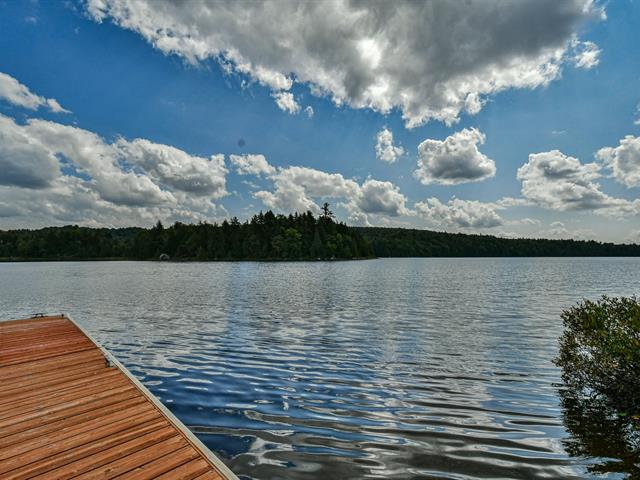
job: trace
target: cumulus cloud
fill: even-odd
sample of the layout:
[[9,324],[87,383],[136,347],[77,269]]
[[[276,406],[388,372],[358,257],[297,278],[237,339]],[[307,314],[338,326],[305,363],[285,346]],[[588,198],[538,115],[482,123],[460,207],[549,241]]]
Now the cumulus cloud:
[[367,179],[360,188],[356,198],[352,200],[358,208],[354,211],[360,211],[366,214],[381,214],[392,217],[403,215],[410,214],[409,210],[405,207],[406,197],[401,193],[399,188],[389,181],[380,181],[372,179]]
[[115,227],[124,227],[134,225],[150,225],[159,220],[168,223],[177,221],[188,222],[210,221],[222,217],[226,212],[218,205],[192,205],[187,202],[175,205],[133,206],[113,203],[103,199],[91,186],[81,179],[73,176],[60,176],[47,189],[27,189],[14,186],[0,186],[0,228],[34,228],[54,225],[77,224],[96,227],[106,226]]
[[28,87],[22,84],[14,78],[4,73],[0,72],[0,98],[14,105],[31,110],[36,110],[44,106],[54,113],[71,113],[62,107],[55,99],[42,97],[31,92]]
[[640,212],[640,201],[631,202],[627,200],[612,197],[601,191],[597,179],[601,177],[601,166],[594,162],[583,164],[576,158],[568,156],[557,150],[552,151],[530,154],[528,162],[518,169],[517,177],[522,183],[522,193],[525,198],[543,207],[555,210],[596,210],[614,214],[634,214]]
[[0,114],[0,185],[14,185],[27,188],[43,188],[50,185],[52,181],[60,175],[59,162],[54,153],[47,146],[42,144],[37,138],[33,139],[23,127],[17,124],[10,118]]
[[465,99],[465,104],[464,106],[467,113],[471,115],[474,115],[480,112],[486,101],[480,97],[480,95],[476,92],[472,92],[467,95]]
[[256,154],[237,155],[231,154],[229,158],[231,162],[235,167],[238,174],[243,175],[253,175],[257,176],[264,175],[270,175],[275,173],[276,169],[268,163],[264,155]]
[[640,230],[634,230],[627,235],[625,239],[625,242],[637,244],[640,244]]
[[429,139],[422,142],[418,147],[418,168],[413,175],[424,185],[433,184],[454,185],[464,183],[481,181],[494,176],[496,172],[495,162],[479,151],[478,146],[483,144],[485,140],[485,135],[475,128],[461,130],[453,134],[442,141]]
[[463,110],[474,115],[482,106],[482,98],[511,88],[534,88],[546,85],[560,76],[564,64],[571,62],[584,69],[594,64],[596,46],[589,42],[581,42],[582,54],[575,60],[576,33],[585,22],[604,18],[604,10],[592,0],[526,0],[506,3],[498,0],[455,2],[440,0],[425,2],[402,1],[392,2],[299,2],[288,0],[252,3],[227,1],[177,3],[170,0],[87,0],[86,7],[89,15],[98,22],[109,19],[121,27],[137,32],[164,54],[176,54],[193,63],[214,59],[227,71],[245,74],[276,92],[276,99],[289,112],[291,105],[283,94],[296,82],[307,84],[312,94],[329,96],[337,105],[347,104],[355,108],[369,108],[386,113],[397,107],[410,128],[432,119],[454,123]]
[[377,135],[377,139],[375,148],[376,154],[376,158],[388,163],[395,163],[405,152],[404,147],[394,145],[393,140],[393,134],[389,129],[385,127]]
[[170,188],[195,195],[218,199],[226,195],[225,182],[226,169],[223,155],[213,155],[207,158],[191,155],[175,147],[151,142],[145,139],[137,139],[130,141],[119,139],[115,144],[118,153],[129,162],[140,167],[155,181]]
[[604,162],[606,166],[612,170],[614,178],[620,183],[630,188],[635,187],[640,187],[640,137],[635,137],[628,135],[619,141],[618,147],[608,147],[600,149],[596,154],[597,158]]
[[282,110],[288,113],[292,114],[296,114],[300,112],[301,108],[299,104],[296,101],[292,93],[285,91],[277,92],[272,94],[276,101],[277,106]]
[[253,193],[254,198],[261,200],[268,208],[285,212],[295,211],[299,212],[310,211],[317,214],[320,210],[317,200],[335,199],[346,209],[352,223],[369,224],[369,215],[392,216],[409,215],[413,214],[406,206],[406,197],[402,194],[397,186],[390,182],[368,179],[361,184],[338,173],[329,173],[308,167],[290,166],[279,170],[270,176],[274,186],[273,190],[262,190]]
[[303,212],[309,210],[315,213],[320,211],[319,207],[312,198],[351,198],[356,195],[359,187],[355,181],[346,179],[339,173],[331,174],[307,167],[292,166],[280,170],[271,177],[275,187],[275,191],[260,191],[254,193],[254,197],[259,199],[270,208],[283,211],[294,211]]
[[559,239],[567,239],[590,240],[594,239],[596,235],[591,229],[569,229],[563,222],[555,221],[549,225],[549,228],[538,232],[538,235],[544,238]]
[[563,222],[556,221],[549,224],[549,229],[543,232],[546,236],[550,236],[556,238],[566,238],[570,236],[569,232]]
[[61,157],[72,164],[77,171],[90,177],[89,182],[104,200],[117,204],[136,206],[153,205],[176,202],[171,192],[163,190],[147,176],[130,171],[121,169],[117,150],[115,146],[107,143],[95,133],[75,127],[38,119],[32,119],[22,128],[27,135],[32,136],[48,148],[54,154]]
[[127,140],[123,139],[110,143],[92,132],[75,127],[38,119],[31,119],[21,125],[8,117],[0,115],[0,218],[10,219],[12,227],[24,224],[30,226],[72,222],[93,225],[126,225],[148,223],[156,219],[188,221],[198,221],[214,218],[222,210],[211,201],[226,195],[224,158],[220,155],[207,158],[190,155],[174,147],[154,143],[144,139]]
[[494,204],[470,200],[463,200],[456,198],[450,199],[446,204],[434,197],[421,202],[416,203],[415,208],[419,216],[425,218],[430,224],[443,227],[483,229],[497,227],[503,225],[505,222],[496,210],[500,208]]
[[308,116],[306,117],[311,118],[313,117],[315,113],[313,108],[311,106],[307,106],[306,108],[305,106],[304,113]]

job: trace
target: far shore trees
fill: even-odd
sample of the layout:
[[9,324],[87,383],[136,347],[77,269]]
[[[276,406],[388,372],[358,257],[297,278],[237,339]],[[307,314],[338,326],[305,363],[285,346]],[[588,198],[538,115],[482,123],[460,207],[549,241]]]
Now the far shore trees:
[[161,256],[175,260],[284,260],[369,258],[373,256],[371,246],[362,235],[352,228],[331,218],[332,214],[327,203],[323,215],[316,217],[310,212],[287,215],[277,215],[270,211],[258,213],[244,223],[235,217],[217,224],[201,223],[188,225],[178,222],[170,226],[165,226],[159,221],[150,229],[133,228],[129,229],[95,229],[75,226],[47,228],[35,231],[23,230],[0,232],[0,259],[46,259],[50,260],[73,259],[119,259],[158,260]]
[[129,259],[157,260],[162,253],[174,260],[235,260],[338,259],[384,257],[511,257],[640,256],[640,245],[603,243],[594,241],[504,238],[486,235],[440,232],[426,230],[374,227],[351,227],[336,221],[328,203],[324,203],[317,218],[311,212],[277,215],[270,211],[260,212],[242,223],[237,217],[217,223],[202,223],[189,225],[178,222],[171,226],[164,225],[159,220],[152,228],[95,228],[75,226],[49,227],[37,230],[0,230],[0,260],[52,260]]

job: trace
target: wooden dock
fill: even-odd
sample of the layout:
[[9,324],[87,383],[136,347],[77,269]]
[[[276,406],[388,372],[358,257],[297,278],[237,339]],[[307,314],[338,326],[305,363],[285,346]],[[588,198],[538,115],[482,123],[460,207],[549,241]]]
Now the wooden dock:
[[0,321],[0,478],[4,480],[31,479],[169,479],[232,480],[238,478],[112,356],[69,318],[62,316],[50,316],[22,320]]

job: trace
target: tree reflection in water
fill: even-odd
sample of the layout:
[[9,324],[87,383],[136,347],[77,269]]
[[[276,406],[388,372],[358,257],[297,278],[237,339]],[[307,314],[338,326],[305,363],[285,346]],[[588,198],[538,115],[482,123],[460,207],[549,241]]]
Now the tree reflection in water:
[[559,392],[563,409],[563,422],[571,436],[563,441],[564,447],[570,455],[584,459],[588,464],[587,468],[590,473],[598,475],[615,473],[622,474],[629,478],[640,478],[640,417],[629,416],[616,412],[605,400],[586,397],[566,388],[562,388]]

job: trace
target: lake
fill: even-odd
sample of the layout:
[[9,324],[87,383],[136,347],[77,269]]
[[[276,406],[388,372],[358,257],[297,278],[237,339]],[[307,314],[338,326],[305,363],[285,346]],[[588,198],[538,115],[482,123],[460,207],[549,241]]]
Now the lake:
[[587,478],[598,473],[609,478],[623,478],[638,463],[623,448],[597,436],[600,426],[577,423],[559,395],[560,371],[552,364],[561,330],[560,311],[587,297],[639,294],[640,258],[548,258],[544,259],[385,259],[353,262],[231,263],[85,262],[0,264],[0,318],[22,318],[36,312],[68,313],[116,355],[159,398],[242,478],[451,478]]

